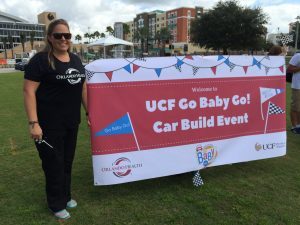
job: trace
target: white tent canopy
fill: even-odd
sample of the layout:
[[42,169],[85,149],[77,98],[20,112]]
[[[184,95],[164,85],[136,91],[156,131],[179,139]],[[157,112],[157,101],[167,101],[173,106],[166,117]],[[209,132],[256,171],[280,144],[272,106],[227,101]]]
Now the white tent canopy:
[[113,36],[106,36],[108,37],[101,38],[92,43],[91,43],[87,45],[88,47],[97,46],[103,46],[104,48],[104,58],[106,58],[106,55],[105,46],[116,45],[123,45],[132,46],[133,48],[133,43],[117,38]]

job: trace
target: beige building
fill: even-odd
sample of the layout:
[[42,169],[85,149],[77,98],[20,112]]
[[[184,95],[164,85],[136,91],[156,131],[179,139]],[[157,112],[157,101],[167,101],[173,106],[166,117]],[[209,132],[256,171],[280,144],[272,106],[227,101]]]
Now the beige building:
[[45,24],[47,30],[49,24],[51,24],[49,23],[56,19],[56,13],[54,12],[43,12],[39,14],[38,15],[38,23],[43,24]]

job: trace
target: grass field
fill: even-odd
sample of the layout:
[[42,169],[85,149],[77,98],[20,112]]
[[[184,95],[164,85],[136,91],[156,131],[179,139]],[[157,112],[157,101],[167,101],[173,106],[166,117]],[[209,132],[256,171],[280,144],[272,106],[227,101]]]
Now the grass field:
[[[64,222],[56,220],[47,209],[44,190],[44,179],[39,158],[33,144],[29,138],[27,123],[23,107],[22,88],[23,76],[21,72],[7,74],[0,74],[0,106],[0,224],[7,225],[44,225],[56,224],[89,225],[143,225],[178,224],[233,225],[237,224],[248,225],[295,225],[300,224],[300,136],[295,135],[288,132],[288,145],[287,155],[283,157],[209,168],[200,171],[205,183],[203,187],[197,188],[192,185],[193,173],[166,177],[112,186],[97,187],[93,186],[91,154],[88,129],[85,123],[81,124],[73,173],[73,197],[78,201],[79,205],[75,210],[70,210],[72,218]],[[290,88],[287,84],[287,116],[289,113]],[[287,120],[287,130],[291,125]]]

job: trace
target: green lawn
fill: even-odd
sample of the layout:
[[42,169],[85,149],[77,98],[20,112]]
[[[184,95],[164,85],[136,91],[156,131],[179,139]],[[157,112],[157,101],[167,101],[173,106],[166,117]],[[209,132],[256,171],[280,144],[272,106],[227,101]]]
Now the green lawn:
[[[23,107],[22,88],[23,74],[19,72],[8,74],[0,74],[1,97],[0,103],[0,220],[2,225],[37,225],[56,224],[89,225],[118,225],[127,224],[137,225],[182,224],[229,225],[238,224],[281,225],[286,224],[295,225],[300,224],[300,136],[295,135],[288,132],[288,148],[287,155],[283,157],[216,167],[208,168],[200,172],[206,184],[199,188],[193,187],[192,182],[193,173],[186,174],[111,186],[93,186],[91,153],[89,141],[89,132],[86,124],[82,123],[79,135],[77,153],[74,164],[73,177],[73,197],[78,201],[79,205],[76,209],[70,210],[72,217],[65,222],[56,220],[47,209],[44,190],[44,179],[39,158],[32,142],[29,138],[26,119]],[[290,88],[288,84],[287,89],[287,113],[289,110]],[[288,119],[287,128],[291,127]]]

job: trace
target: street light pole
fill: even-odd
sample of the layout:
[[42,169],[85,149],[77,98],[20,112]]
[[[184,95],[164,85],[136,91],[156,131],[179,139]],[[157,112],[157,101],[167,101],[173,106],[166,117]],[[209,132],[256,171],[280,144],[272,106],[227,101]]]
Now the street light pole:
[[298,40],[299,28],[299,24],[300,16],[297,16],[296,19],[297,20],[296,23],[296,31],[295,46],[295,50],[296,52],[298,48],[297,44],[298,46]]

